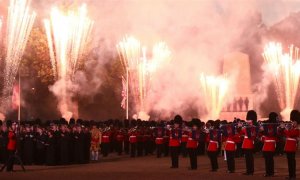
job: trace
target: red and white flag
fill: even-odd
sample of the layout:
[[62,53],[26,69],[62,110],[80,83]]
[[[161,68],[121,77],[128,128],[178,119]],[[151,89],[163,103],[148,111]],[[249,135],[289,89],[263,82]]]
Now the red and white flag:
[[15,84],[13,87],[12,102],[12,107],[14,110],[18,109],[18,108],[20,105],[20,88],[18,84]]
[[122,95],[121,107],[124,109],[126,109],[126,105],[127,95],[127,82],[124,77],[123,75],[122,77],[122,91],[121,95]]

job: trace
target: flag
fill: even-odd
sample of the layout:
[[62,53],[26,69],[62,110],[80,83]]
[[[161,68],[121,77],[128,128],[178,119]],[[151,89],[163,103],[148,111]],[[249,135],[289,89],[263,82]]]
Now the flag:
[[20,88],[18,84],[15,84],[13,87],[12,102],[12,109],[17,110],[20,105]]
[[123,75],[122,77],[122,90],[121,97],[122,95],[121,107],[124,109],[126,109],[126,105],[127,95],[127,82],[124,77]]

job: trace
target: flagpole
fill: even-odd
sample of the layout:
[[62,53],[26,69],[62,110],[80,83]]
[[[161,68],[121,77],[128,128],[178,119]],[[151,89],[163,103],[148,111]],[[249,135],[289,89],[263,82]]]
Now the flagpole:
[[21,119],[21,84],[20,75],[20,71],[19,71],[18,75],[18,79],[19,83],[18,81],[19,89],[19,97],[18,112],[18,120],[20,123]]
[[126,118],[128,121],[129,117],[129,105],[128,101],[129,97],[128,94],[129,96],[129,71],[127,66],[126,71]]

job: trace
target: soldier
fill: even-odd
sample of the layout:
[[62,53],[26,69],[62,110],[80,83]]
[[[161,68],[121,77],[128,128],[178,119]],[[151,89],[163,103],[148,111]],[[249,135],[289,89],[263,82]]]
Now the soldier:
[[299,137],[300,133],[300,130],[296,127],[298,126],[297,121],[299,122],[300,118],[300,114],[299,111],[295,110],[293,110],[290,115],[290,120],[292,123],[292,125],[288,125],[285,127],[283,127],[285,137],[286,140],[284,150],[286,154],[288,162],[288,166],[289,176],[288,175],[287,179],[296,179],[296,161],[295,156],[297,149],[297,141]]
[[247,175],[253,175],[254,171],[254,159],[253,155],[254,151],[254,142],[257,136],[258,131],[257,127],[253,126],[254,122],[255,124],[257,120],[257,115],[255,111],[253,110],[251,110],[247,112],[246,121],[247,125],[242,128],[241,133],[244,137],[242,147],[243,150],[245,155],[246,165],[246,172],[242,174]]
[[164,140],[163,138],[165,133],[165,130],[163,122],[162,122],[158,125],[159,126],[155,128],[154,137],[155,135],[156,150],[157,158],[160,158],[162,153]]
[[2,124],[2,121],[0,121],[0,164],[5,164],[7,159],[7,151],[8,135],[7,126]]
[[7,172],[13,171],[13,167],[15,159],[15,154],[17,146],[16,133],[15,134],[16,128],[16,123],[11,123],[13,124],[7,123],[8,128],[9,126],[8,135],[8,141],[7,148],[8,154],[7,167]]
[[75,134],[74,135],[74,151],[75,163],[79,164],[83,164],[84,162],[84,135],[82,131],[82,126],[79,124],[78,123]]
[[182,135],[181,125],[182,123],[182,118],[180,115],[176,115],[174,119],[174,127],[171,129],[170,134],[170,139],[169,144],[171,156],[172,165],[171,168],[178,168],[179,166],[179,158],[180,142]]
[[103,157],[107,157],[109,152],[110,141],[111,131],[110,127],[106,127],[102,133],[101,148],[103,156]]
[[128,133],[130,146],[130,157],[134,157],[136,156],[137,140],[137,127],[133,127],[135,126],[135,120],[134,122],[133,120],[131,125],[132,127],[133,128],[129,129]]
[[197,149],[200,136],[200,129],[199,131],[200,124],[200,120],[196,119],[193,119],[191,122],[191,126],[192,130],[189,133],[188,141],[187,142],[187,148],[190,160],[191,170],[196,170],[197,168]]
[[182,130],[181,145],[181,153],[183,157],[187,157],[187,152],[188,154],[187,150],[186,145],[187,147],[187,142],[189,137],[189,133],[188,128],[185,121],[184,123],[183,121]]
[[26,131],[24,135],[23,146],[23,161],[25,165],[32,165],[32,164],[34,160],[34,135],[32,131],[31,132],[31,128],[30,124],[26,124],[25,131]]
[[217,161],[219,147],[220,137],[220,132],[218,129],[218,123],[214,122],[210,125],[212,125],[208,131],[207,129],[207,143],[208,141],[207,153],[211,163],[211,172],[216,172],[218,169],[218,159]]
[[69,155],[69,151],[70,135],[68,131],[67,133],[67,128],[66,123],[68,122],[62,122],[60,129],[60,136],[58,140],[59,140],[60,154],[60,164],[64,165],[69,164],[70,160]]
[[45,146],[46,144],[46,165],[50,166],[54,166],[56,162],[56,156],[55,158],[56,153],[55,146],[56,144],[53,130],[49,130],[47,133],[47,140]]
[[38,165],[41,165],[45,163],[46,144],[46,140],[47,136],[44,134],[43,129],[39,126],[37,126],[36,131],[35,139],[36,143],[35,145],[36,153],[36,159],[35,157],[36,161],[34,162]]
[[102,135],[100,131],[97,127],[95,123],[92,124],[91,137],[91,144],[90,148],[91,154],[91,160],[94,161],[98,161],[99,157],[99,153],[101,141]]
[[269,114],[269,119],[267,123],[267,125],[263,125],[263,133],[262,140],[264,144],[263,143],[263,148],[262,150],[265,161],[265,172],[267,172],[263,175],[266,177],[270,177],[274,176],[274,159],[273,159],[275,152],[276,147],[277,131],[277,124],[275,124],[277,121],[278,115],[274,112],[273,112]]
[[235,171],[235,162],[234,158],[235,158],[236,145],[238,134],[235,133],[235,125],[233,124],[223,125],[223,134],[225,138],[225,146],[224,148],[226,156],[227,165],[228,169],[228,173],[234,173]]
[[117,127],[115,135],[116,145],[116,150],[119,156],[120,154],[121,156],[123,149],[124,133],[120,127]]

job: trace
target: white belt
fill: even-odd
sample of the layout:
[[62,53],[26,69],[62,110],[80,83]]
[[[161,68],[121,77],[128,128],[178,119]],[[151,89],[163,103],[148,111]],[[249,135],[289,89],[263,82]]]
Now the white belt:
[[235,142],[233,141],[227,141],[225,142],[235,144]]
[[156,137],[158,138],[155,139],[164,139],[162,138]]
[[182,135],[182,137],[188,137],[188,135]]
[[188,138],[188,140],[193,140],[193,138]]
[[248,139],[248,136],[243,137],[246,138]]
[[217,143],[219,142],[215,141],[210,140],[210,143]]
[[274,140],[265,140],[265,142],[277,142]]
[[104,138],[108,138],[110,136],[101,136]]
[[135,136],[130,136],[130,138],[133,138],[137,136]]
[[292,138],[286,138],[286,140],[297,141],[296,139]]

